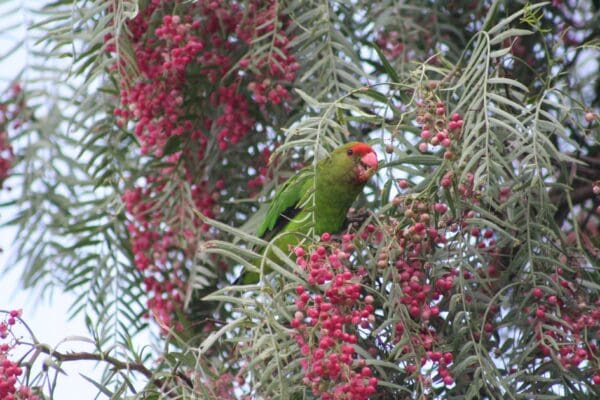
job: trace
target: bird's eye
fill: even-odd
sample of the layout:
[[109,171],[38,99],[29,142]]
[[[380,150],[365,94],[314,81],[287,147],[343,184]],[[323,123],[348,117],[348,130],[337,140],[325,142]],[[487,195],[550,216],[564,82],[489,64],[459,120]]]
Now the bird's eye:
[[347,154],[348,156],[352,156],[353,155],[353,151],[354,150],[351,149],[347,150]]

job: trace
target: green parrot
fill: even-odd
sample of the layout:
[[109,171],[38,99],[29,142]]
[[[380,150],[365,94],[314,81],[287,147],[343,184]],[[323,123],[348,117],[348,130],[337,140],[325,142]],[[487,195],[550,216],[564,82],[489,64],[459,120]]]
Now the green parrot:
[[[378,170],[378,162],[376,154],[368,144],[357,142],[350,142],[333,150],[329,155],[312,166],[305,167],[287,181],[279,188],[271,202],[265,218],[256,231],[257,236],[269,241],[273,240],[273,244],[288,255],[310,233],[318,235],[325,233],[338,233],[342,228],[348,210],[369,179]],[[246,270],[238,281],[244,284],[258,283],[259,274]],[[277,263],[277,257],[270,251],[267,257]],[[261,265],[259,259],[257,266]]]

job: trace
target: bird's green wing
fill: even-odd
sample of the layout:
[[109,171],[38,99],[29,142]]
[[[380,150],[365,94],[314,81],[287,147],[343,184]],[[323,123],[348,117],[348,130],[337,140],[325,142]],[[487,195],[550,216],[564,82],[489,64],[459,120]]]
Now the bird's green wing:
[[314,174],[314,167],[309,167],[303,169],[284,183],[278,190],[272,200],[264,220],[258,228],[256,233],[258,237],[262,237],[271,232],[277,233],[281,229],[301,210],[300,204],[310,185],[310,179]]

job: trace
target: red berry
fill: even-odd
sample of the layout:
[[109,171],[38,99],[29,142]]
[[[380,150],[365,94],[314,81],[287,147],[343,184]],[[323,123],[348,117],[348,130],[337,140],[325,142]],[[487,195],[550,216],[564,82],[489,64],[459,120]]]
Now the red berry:
[[448,208],[448,207],[446,204],[442,203],[436,203],[434,206],[434,210],[438,213],[443,214],[447,212]]
[[443,381],[446,386],[450,386],[454,383],[454,379],[450,376],[448,375],[443,378]]
[[449,352],[445,352],[443,356],[445,361],[449,364],[453,362],[453,354]]
[[545,311],[541,308],[537,308],[535,313],[536,317],[541,319],[545,317]]

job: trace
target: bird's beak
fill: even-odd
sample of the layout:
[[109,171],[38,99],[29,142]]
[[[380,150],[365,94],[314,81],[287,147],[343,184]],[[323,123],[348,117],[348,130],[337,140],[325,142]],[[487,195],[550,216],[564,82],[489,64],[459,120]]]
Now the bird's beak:
[[378,161],[375,152],[370,152],[362,156],[356,168],[356,178],[359,182],[364,183],[368,180],[374,175],[378,168]]
[[377,156],[375,152],[370,152],[366,154],[361,158],[361,163],[367,168],[372,170],[373,174],[378,168],[378,163]]

